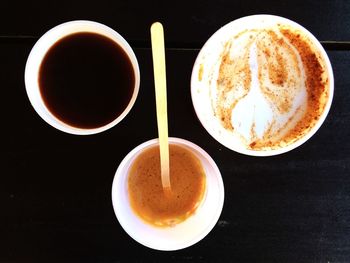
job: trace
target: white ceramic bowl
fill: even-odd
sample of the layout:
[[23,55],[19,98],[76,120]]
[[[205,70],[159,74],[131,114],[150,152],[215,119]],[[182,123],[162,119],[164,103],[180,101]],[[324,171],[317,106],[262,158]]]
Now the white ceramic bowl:
[[[32,49],[27,60],[25,71],[25,84],[28,97],[32,105],[41,118],[54,127],[60,130],[71,134],[82,135],[95,134],[106,130],[116,125],[128,114],[135,102],[139,91],[140,75],[138,63],[135,55],[132,49],[124,38],[118,33],[105,25],[96,22],[83,20],[77,20],[64,23],[53,28],[44,34],[36,43]],[[129,103],[123,112],[115,119],[111,122],[101,127],[90,129],[85,129],[74,127],[63,122],[54,116],[45,105],[39,90],[39,71],[41,63],[49,49],[59,40],[66,36],[78,32],[89,32],[101,34],[116,42],[121,47],[122,47],[128,56],[132,64],[135,76],[135,85],[132,97]]]
[[[310,32],[300,25],[288,19],[277,16],[267,15],[253,15],[234,20],[221,28],[210,37],[199,53],[193,68],[191,80],[191,95],[195,111],[200,121],[209,134],[219,142],[230,149],[243,154],[255,156],[270,156],[285,153],[299,146],[305,142],[316,133],[324,121],[330,109],[333,97],[334,87],[333,71],[328,56],[320,43]],[[238,128],[244,127],[245,120],[251,120],[250,112],[258,112],[259,117],[259,121],[270,118],[270,116],[264,116],[265,112],[251,107],[242,109],[234,116],[240,116],[242,125],[234,127],[234,131],[227,131],[220,122],[219,118],[215,116],[212,106],[212,101],[210,98],[210,91],[215,88],[216,83],[215,79],[210,83],[204,78],[212,78],[208,75],[214,76],[218,73],[218,69],[221,53],[225,48],[226,43],[235,36],[247,30],[265,29],[271,27],[276,27],[279,22],[283,25],[288,25],[302,32],[313,44],[323,59],[325,64],[325,69],[328,73],[329,86],[328,93],[328,99],[321,115],[316,124],[297,140],[275,148],[260,150],[253,149],[249,147],[249,143],[244,143],[242,139],[242,133],[237,132]],[[258,98],[254,93],[254,97],[250,96],[255,103]],[[246,128],[247,132],[243,136],[249,137],[250,130]],[[263,100],[259,94],[259,103]],[[271,102],[264,101],[267,106]],[[227,96],[232,96],[232,94],[227,93]],[[292,118],[283,116],[284,119]],[[245,125],[249,128],[254,126]],[[304,95],[302,99],[306,100]],[[248,99],[247,95],[244,99]]]
[[194,214],[184,221],[172,227],[156,227],[144,222],[131,209],[128,197],[128,192],[127,181],[129,169],[136,157],[144,150],[153,146],[158,145],[158,139],[154,139],[141,144],[131,151],[123,160],[120,164],[117,170],[113,181],[112,190],[112,201],[114,210],[117,218],[120,224],[127,233],[135,240],[143,245],[154,249],[167,251],[180,249],[188,247],[196,243],[205,237],[210,232],[217,222],[220,216],[223,207],[224,197],[224,187],[220,172],[212,158],[202,149],[198,146],[186,140],[177,138],[169,138],[169,143],[184,146],[191,150],[201,161],[205,171],[206,177],[206,192],[202,202]]

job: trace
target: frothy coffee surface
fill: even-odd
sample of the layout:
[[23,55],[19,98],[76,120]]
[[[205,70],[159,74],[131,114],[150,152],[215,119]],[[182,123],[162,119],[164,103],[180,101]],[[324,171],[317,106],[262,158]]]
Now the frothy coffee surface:
[[170,169],[171,193],[168,197],[164,193],[161,180],[160,155],[158,146],[154,146],[142,152],[135,160],[130,169],[128,177],[128,188],[130,204],[136,214],[145,221],[153,225],[160,227],[166,227],[173,226],[185,220],[194,213],[202,200],[205,192],[206,180],[205,172],[199,159],[188,148],[177,145],[169,144]]
[[197,82],[207,82],[209,98],[213,114],[225,131],[231,133],[244,143],[248,149],[255,150],[275,149],[291,144],[307,133],[319,119],[323,112],[329,96],[329,81],[325,62],[318,49],[306,35],[298,29],[288,25],[278,24],[270,28],[247,29],[229,38],[224,44],[219,56],[214,65],[207,65],[204,60],[199,66]]

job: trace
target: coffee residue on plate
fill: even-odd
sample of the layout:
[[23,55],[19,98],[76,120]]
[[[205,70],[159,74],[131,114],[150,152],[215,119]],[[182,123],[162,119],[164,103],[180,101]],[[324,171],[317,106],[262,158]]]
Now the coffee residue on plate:
[[307,99],[307,113],[289,133],[285,136],[284,140],[291,140],[296,137],[304,131],[313,127],[320,117],[324,110],[329,95],[328,90],[329,84],[329,80],[326,76],[324,66],[320,63],[321,57],[311,48],[312,44],[309,39],[302,38],[301,34],[296,33],[286,27],[282,27],[280,31],[298,51],[302,60],[304,67],[306,77]]
[[[250,89],[251,83],[251,70],[249,64],[249,49],[242,53],[240,57],[234,62],[230,57],[230,51],[232,47],[232,42],[227,42],[224,47],[224,50],[221,55],[221,61],[219,69],[219,74],[216,82],[217,86],[217,102],[215,103],[216,107],[214,111],[216,115],[220,120],[224,128],[228,130],[233,130],[234,128],[231,121],[231,117],[232,111],[236,105],[238,101],[245,97]],[[234,93],[236,97],[232,103],[226,103],[228,95]]]
[[[224,128],[230,132],[235,131],[245,142],[248,148],[255,150],[273,149],[290,144],[301,137],[314,126],[324,109],[328,98],[328,90],[329,82],[325,68],[325,63],[317,48],[303,33],[294,28],[284,25],[280,25],[270,29],[252,30],[246,30],[235,36],[226,42],[220,55],[219,70],[216,81],[208,80],[212,83],[216,83],[215,96],[210,95],[214,114]],[[253,119],[244,119],[243,103],[254,108],[250,110]],[[262,111],[271,112],[272,118],[261,119],[255,119]],[[249,121],[251,121],[246,133],[240,132]],[[200,68],[199,76],[203,75],[203,68]],[[260,106],[261,101],[265,106]]]

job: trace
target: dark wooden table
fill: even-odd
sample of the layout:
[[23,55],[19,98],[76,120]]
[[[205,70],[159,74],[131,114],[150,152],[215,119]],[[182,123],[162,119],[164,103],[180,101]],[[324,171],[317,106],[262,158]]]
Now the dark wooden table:
[[[258,1],[254,0],[236,1],[224,0],[208,1],[149,1],[103,0],[90,2],[82,1],[5,1],[1,2],[0,31],[1,129],[0,168],[0,262],[113,262],[136,261],[174,262],[185,261],[267,262],[350,262],[350,22],[350,2],[345,0],[309,1]],[[241,155],[223,147],[208,134],[196,118],[190,96],[190,79],[192,66],[199,50],[209,36],[226,23],[243,16],[260,13],[280,15],[296,21],[311,31],[324,45],[332,63],[335,77],[335,94],[331,110],[323,126],[307,143],[288,153],[274,157],[258,158]],[[138,244],[127,235],[116,220],[111,203],[111,186],[115,171],[123,157],[138,144],[157,136],[152,65],[150,45],[149,26],[158,19],[165,26],[168,86],[169,135],[191,140],[206,150],[219,165],[225,185],[225,202],[223,212],[215,228],[204,240],[189,248],[174,252],[155,251]],[[141,74],[140,92],[134,108],[120,124],[107,132],[90,136],[76,136],[63,133],[46,124],[33,110],[25,93],[24,70],[26,59],[34,43],[42,34],[55,25],[75,19],[86,19],[101,22],[115,29],[129,41],[139,61]]]

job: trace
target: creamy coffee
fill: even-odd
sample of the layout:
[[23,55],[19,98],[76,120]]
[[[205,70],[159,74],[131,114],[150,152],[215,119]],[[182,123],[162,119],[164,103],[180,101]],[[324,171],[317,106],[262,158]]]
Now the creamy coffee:
[[170,195],[165,195],[161,180],[160,155],[158,144],[142,152],[133,163],[130,169],[128,177],[128,186],[129,198],[131,206],[137,215],[150,224],[160,227],[164,227],[173,226],[185,220],[194,213],[202,200],[205,191],[206,183],[206,179],[205,172],[200,161],[190,150],[185,147],[169,143],[170,171],[171,191]]
[[[197,71],[193,71],[192,80],[192,96],[205,97],[203,101],[208,103],[208,111],[201,113],[197,110],[200,119],[211,122],[215,119],[215,124],[211,123],[216,137],[225,137],[225,140],[230,140],[229,136],[234,137],[248,149],[256,151],[277,149],[291,144],[301,138],[313,128],[324,112],[329,98],[329,71],[324,56],[309,35],[300,28],[290,24],[291,23],[270,23],[265,26],[260,26],[244,29],[220,40],[219,50],[201,52],[197,60],[198,64]],[[196,108],[196,97],[194,101]]]

